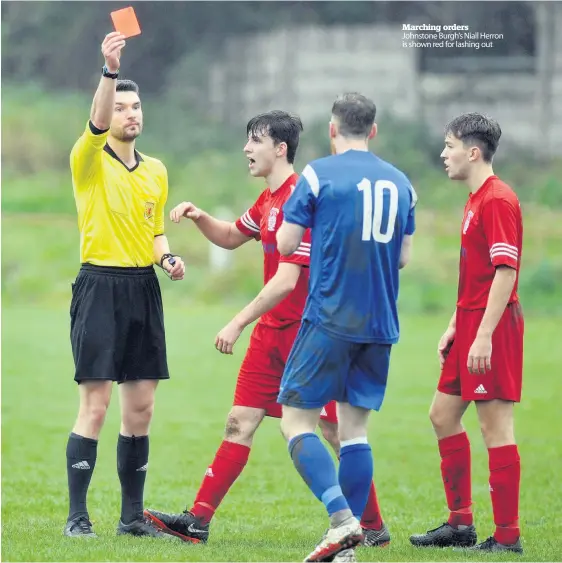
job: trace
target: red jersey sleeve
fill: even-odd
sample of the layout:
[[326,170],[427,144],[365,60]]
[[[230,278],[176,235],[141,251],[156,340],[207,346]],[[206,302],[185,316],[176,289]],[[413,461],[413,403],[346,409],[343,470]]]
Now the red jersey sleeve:
[[482,209],[482,217],[484,233],[488,244],[491,262],[494,267],[503,265],[517,269],[521,251],[520,245],[522,228],[519,210],[517,208],[518,204],[503,198],[491,198]]
[[236,221],[236,226],[240,232],[249,237],[254,238],[259,241],[261,239],[260,230],[260,226],[262,213],[261,209],[262,205],[262,197],[261,195],[252,206],[240,217]]
[[279,262],[282,262],[298,264],[302,266],[309,267],[310,263],[311,237],[310,229],[307,229],[304,234],[301,242],[299,246],[296,251],[292,254],[288,256],[281,256]]

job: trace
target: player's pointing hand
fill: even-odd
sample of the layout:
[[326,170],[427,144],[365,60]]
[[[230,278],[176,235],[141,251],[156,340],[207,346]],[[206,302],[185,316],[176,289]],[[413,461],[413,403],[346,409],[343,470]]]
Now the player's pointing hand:
[[193,203],[189,202],[182,202],[182,203],[173,208],[170,214],[170,218],[174,223],[179,223],[183,216],[184,217],[195,221],[199,219],[201,215],[201,210],[194,205]]

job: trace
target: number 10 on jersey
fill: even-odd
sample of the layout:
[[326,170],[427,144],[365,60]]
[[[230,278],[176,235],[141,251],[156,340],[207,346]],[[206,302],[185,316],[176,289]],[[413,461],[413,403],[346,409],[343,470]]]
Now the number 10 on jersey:
[[[363,216],[362,241],[368,241],[373,240],[379,243],[388,243],[392,239],[398,210],[398,188],[393,182],[386,180],[378,180],[373,184],[365,177],[357,186],[358,190],[363,192]],[[385,231],[382,233],[382,224],[385,217],[387,218]],[[389,193],[385,203],[385,190]]]

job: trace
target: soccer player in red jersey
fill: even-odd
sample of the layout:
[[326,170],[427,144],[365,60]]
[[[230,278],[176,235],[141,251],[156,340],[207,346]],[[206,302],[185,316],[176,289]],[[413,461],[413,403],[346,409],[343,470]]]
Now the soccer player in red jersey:
[[[183,218],[191,219],[207,239],[222,248],[234,249],[251,240],[261,241],[264,252],[264,287],[257,297],[228,323],[216,337],[215,346],[221,353],[232,354],[233,347],[245,327],[258,319],[251,336],[249,347],[240,369],[234,396],[234,404],[228,416],[223,441],[206,473],[191,509],[180,514],[169,514],[149,509],[144,514],[163,531],[192,543],[207,542],[209,534],[209,523],[220,503],[247,463],[255,432],[265,416],[280,418],[283,410],[277,399],[285,364],[300,326],[308,289],[310,253],[310,232],[306,233],[297,250],[290,257],[281,257],[277,249],[276,233],[283,221],[282,209],[299,179],[292,168],[303,125],[298,117],[282,111],[272,111],[255,117],[247,125],[248,141],[244,149],[252,176],[265,178],[267,187],[252,206],[234,223],[218,220],[186,201],[171,210],[171,219],[177,223]],[[375,489],[372,483],[368,504],[362,517],[362,525],[365,529],[365,546],[382,546],[389,543],[390,535],[381,518]],[[323,434],[338,454],[339,444],[335,403],[329,403],[323,410],[320,424]]]
[[[492,162],[502,131],[496,121],[477,113],[468,113],[455,118],[446,128],[445,147],[441,155],[450,179],[463,182],[470,190],[461,227],[460,275],[456,310],[438,346],[442,372],[430,412],[430,418],[437,436],[441,462],[441,470],[450,516],[445,524],[424,534],[411,536],[410,541],[414,546],[437,547],[454,546],[484,552],[522,552],[519,523],[520,458],[514,435],[514,404],[521,400],[524,320],[517,293],[522,247],[523,230],[520,204],[514,191],[493,173]],[[471,400],[475,403],[482,433],[489,456],[489,486],[496,529],[493,536],[478,545],[472,514],[470,442],[460,421]]]

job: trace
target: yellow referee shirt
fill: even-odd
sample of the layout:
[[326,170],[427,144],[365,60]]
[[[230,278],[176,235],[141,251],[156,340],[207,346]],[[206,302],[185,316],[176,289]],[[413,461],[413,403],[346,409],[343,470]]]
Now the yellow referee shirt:
[[135,151],[136,165],[130,170],[106,143],[109,132],[99,133],[89,121],[85,130],[72,149],[70,159],[74,195],[78,213],[78,224],[81,237],[80,248],[80,262],[104,266],[131,267],[143,267],[154,264],[154,237],[164,233],[164,209],[168,194],[167,170],[162,162]]

